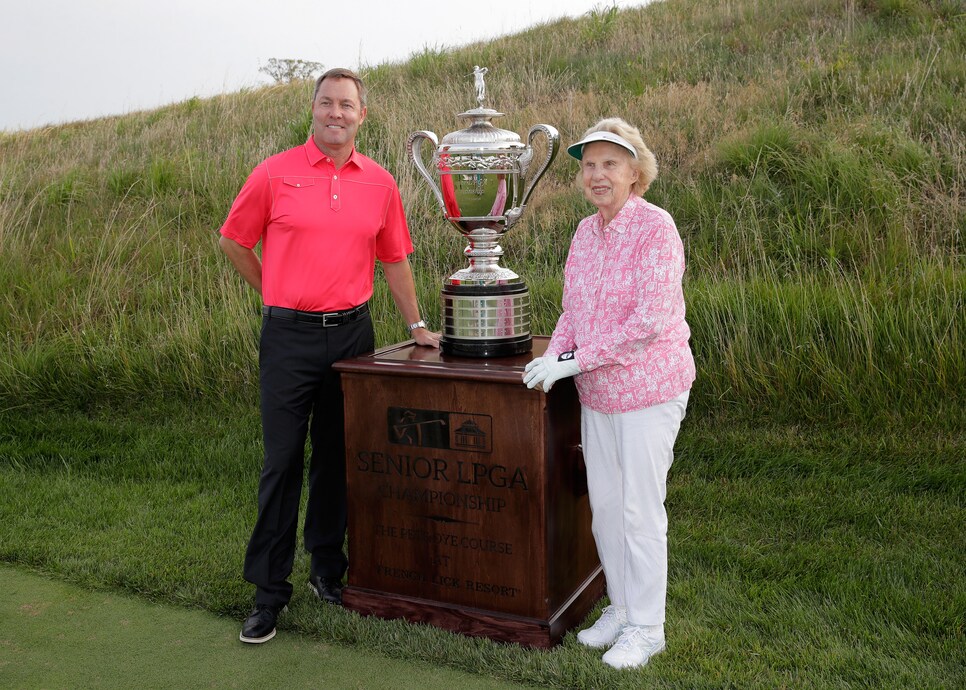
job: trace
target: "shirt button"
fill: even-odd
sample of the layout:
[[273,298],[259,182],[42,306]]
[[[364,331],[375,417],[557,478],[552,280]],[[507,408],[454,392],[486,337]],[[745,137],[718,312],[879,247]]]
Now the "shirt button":
[[333,178],[334,180],[338,180],[338,176],[336,175],[334,175]]
[[297,188],[301,186],[298,182],[296,185]]
[[333,199],[338,199],[338,195],[333,195]]

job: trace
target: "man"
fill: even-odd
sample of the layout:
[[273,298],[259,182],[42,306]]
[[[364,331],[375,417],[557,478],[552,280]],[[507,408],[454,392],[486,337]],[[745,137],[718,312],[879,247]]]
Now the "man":
[[[306,435],[311,439],[308,504],[304,528],[305,549],[311,554],[310,587],[322,601],[339,604],[347,561],[342,549],[346,530],[346,493],[342,396],[333,362],[374,350],[374,333],[367,303],[372,294],[375,259],[379,259],[397,307],[417,344],[438,348],[438,337],[421,321],[408,257],[412,246],[398,189],[390,173],[354,149],[355,136],[366,115],[366,90],[359,76],[346,69],[333,69],[318,78],[312,104],[313,133],[305,144],[268,158],[254,169],[235,201],[221,230],[220,245],[240,275],[261,294],[264,305],[259,357],[264,459],[258,494],[258,515],[245,557],[244,577],[256,586],[256,607],[243,624],[240,641],[257,644],[274,638],[277,617],[291,597],[292,586],[287,580],[293,567]],[[261,261],[252,249],[262,242]]]

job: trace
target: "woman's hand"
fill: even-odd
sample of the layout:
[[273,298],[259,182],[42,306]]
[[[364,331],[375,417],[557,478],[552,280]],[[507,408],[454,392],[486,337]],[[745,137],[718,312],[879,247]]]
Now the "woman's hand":
[[548,356],[538,357],[526,365],[523,381],[530,389],[536,388],[548,393],[556,381],[581,373],[573,351],[561,353],[558,357]]

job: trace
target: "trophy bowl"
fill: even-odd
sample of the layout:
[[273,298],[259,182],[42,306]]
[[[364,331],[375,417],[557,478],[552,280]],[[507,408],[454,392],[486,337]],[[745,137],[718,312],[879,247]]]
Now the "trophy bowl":
[[[432,131],[412,132],[407,141],[407,152],[419,173],[428,183],[444,216],[469,242],[464,252],[470,264],[444,280],[442,291],[442,329],[441,348],[445,354],[472,357],[492,357],[522,354],[531,349],[529,292],[524,281],[514,272],[498,264],[503,251],[499,244],[500,236],[520,220],[535,186],[546,171],[559,150],[559,134],[555,128],[542,123],[530,128],[526,145],[515,132],[498,128],[490,121],[504,114],[482,107],[484,96],[483,75],[488,70],[478,67],[474,70],[479,107],[462,113],[458,117],[471,121],[468,127],[444,136],[441,143]],[[540,134],[547,139],[546,156],[533,170],[533,141]],[[427,140],[433,146],[428,168],[421,148]]]

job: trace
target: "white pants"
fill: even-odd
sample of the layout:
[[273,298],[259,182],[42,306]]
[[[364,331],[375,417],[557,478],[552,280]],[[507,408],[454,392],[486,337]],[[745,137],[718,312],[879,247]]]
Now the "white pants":
[[582,441],[592,513],[592,529],[605,576],[611,605],[627,607],[628,622],[633,625],[660,625],[664,623],[667,585],[667,517],[664,506],[667,475],[673,460],[673,446],[684,416],[689,395],[687,391],[668,402],[641,410],[616,414],[605,414],[582,407]]

